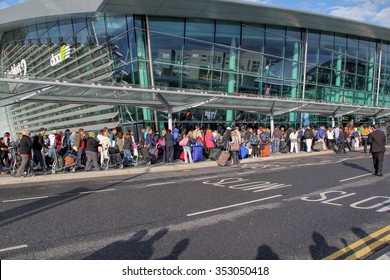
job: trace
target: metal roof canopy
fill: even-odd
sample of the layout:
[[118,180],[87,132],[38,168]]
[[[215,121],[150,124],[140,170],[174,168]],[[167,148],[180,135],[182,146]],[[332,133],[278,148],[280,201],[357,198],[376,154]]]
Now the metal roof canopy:
[[219,92],[191,89],[158,87],[149,88],[132,85],[123,85],[99,83],[89,83],[69,80],[37,79],[28,77],[21,79],[0,78],[0,107],[6,106],[23,102],[38,102],[59,103],[63,104],[70,103],[97,105],[120,105],[142,107],[147,107],[160,112],[169,113],[195,108],[210,109],[228,109],[259,113],[271,116],[276,116],[291,112],[308,113],[330,117],[339,117],[345,115],[356,115],[373,118],[380,118],[390,115],[390,107],[377,107],[354,104],[335,103],[300,99],[285,98],[248,94]]
[[348,34],[384,40],[388,41],[390,29],[384,26],[373,25],[354,20],[301,10],[277,7],[252,1],[234,0],[128,0],[90,0],[86,1],[72,0],[31,0],[21,4],[0,10],[0,35],[10,30],[32,24],[44,23],[50,20],[63,19],[68,19],[75,15],[82,15],[97,16],[101,13],[114,14],[133,14],[157,16],[197,18],[239,21],[253,23],[288,26]]

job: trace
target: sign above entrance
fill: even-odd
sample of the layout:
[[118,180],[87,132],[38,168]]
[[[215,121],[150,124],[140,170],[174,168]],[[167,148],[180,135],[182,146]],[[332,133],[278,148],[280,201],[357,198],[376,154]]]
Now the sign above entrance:
[[60,52],[55,55],[52,54],[50,60],[50,64],[51,66],[55,66],[64,61],[68,58],[70,57],[70,55],[71,49],[69,45],[64,45],[60,47]]
[[27,74],[27,64],[25,60],[23,58],[18,64],[14,64],[4,73],[7,75],[19,75],[26,76]]

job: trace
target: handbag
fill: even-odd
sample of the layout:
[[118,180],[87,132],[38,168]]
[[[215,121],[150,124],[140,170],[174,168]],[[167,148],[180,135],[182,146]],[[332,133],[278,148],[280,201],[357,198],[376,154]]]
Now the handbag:
[[230,144],[230,151],[239,151],[240,145],[237,143],[234,143]]
[[189,139],[186,137],[182,139],[179,143],[180,146],[186,146],[188,142]]

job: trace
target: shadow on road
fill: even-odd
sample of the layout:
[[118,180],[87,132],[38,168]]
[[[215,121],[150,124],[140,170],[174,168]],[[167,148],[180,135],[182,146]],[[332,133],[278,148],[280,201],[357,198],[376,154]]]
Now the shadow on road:
[[280,260],[279,256],[274,252],[273,251],[271,247],[267,245],[263,245],[258,247],[258,252],[256,258],[256,260]]
[[329,246],[324,236],[317,232],[313,232],[312,234],[312,238],[315,244],[309,246],[310,253],[313,260],[320,260],[330,255],[339,250],[339,248],[333,246],[333,247]]
[[361,170],[366,172],[371,173],[372,171],[368,169],[357,164],[346,162],[341,163],[345,166],[350,167],[354,169],[356,169]]
[[[36,215],[53,208],[60,206],[78,199],[84,198],[94,193],[87,193],[90,191],[98,191],[108,189],[124,182],[135,178],[144,174],[138,174],[134,176],[127,177],[120,181],[117,181],[108,185],[95,189],[84,187],[80,187],[72,189],[66,192],[61,193],[50,196],[47,198],[38,199],[33,202],[20,206],[4,211],[0,213],[0,227],[3,227],[21,220]],[[23,202],[14,202],[17,203],[25,203]]]
[[[145,239],[148,234],[148,230],[142,230],[133,235],[130,239],[123,241],[118,241],[111,244],[99,250],[83,259],[90,260],[147,260],[152,259],[155,250],[154,247],[154,243],[160,240],[168,233],[168,229],[162,229],[149,238]],[[189,239],[183,239],[174,246],[170,254],[165,257],[159,258],[161,260],[176,260],[187,248],[189,244]]]

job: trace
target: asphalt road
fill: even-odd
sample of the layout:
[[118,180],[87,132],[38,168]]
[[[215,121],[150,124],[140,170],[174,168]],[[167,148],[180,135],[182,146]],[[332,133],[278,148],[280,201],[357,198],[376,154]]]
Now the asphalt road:
[[[182,169],[166,172],[44,183],[4,186],[0,188],[0,259],[285,259],[322,259],[328,257],[341,259],[358,257],[358,252],[363,246],[376,251],[375,245],[390,229],[390,194],[390,157],[386,156],[384,177],[372,176],[372,160],[368,154],[353,152],[346,155],[330,154],[304,158],[294,158],[244,164],[240,168],[220,167],[191,170]],[[354,249],[345,249],[345,254],[337,254],[340,250],[349,246]],[[352,246],[361,241],[360,248]]]

